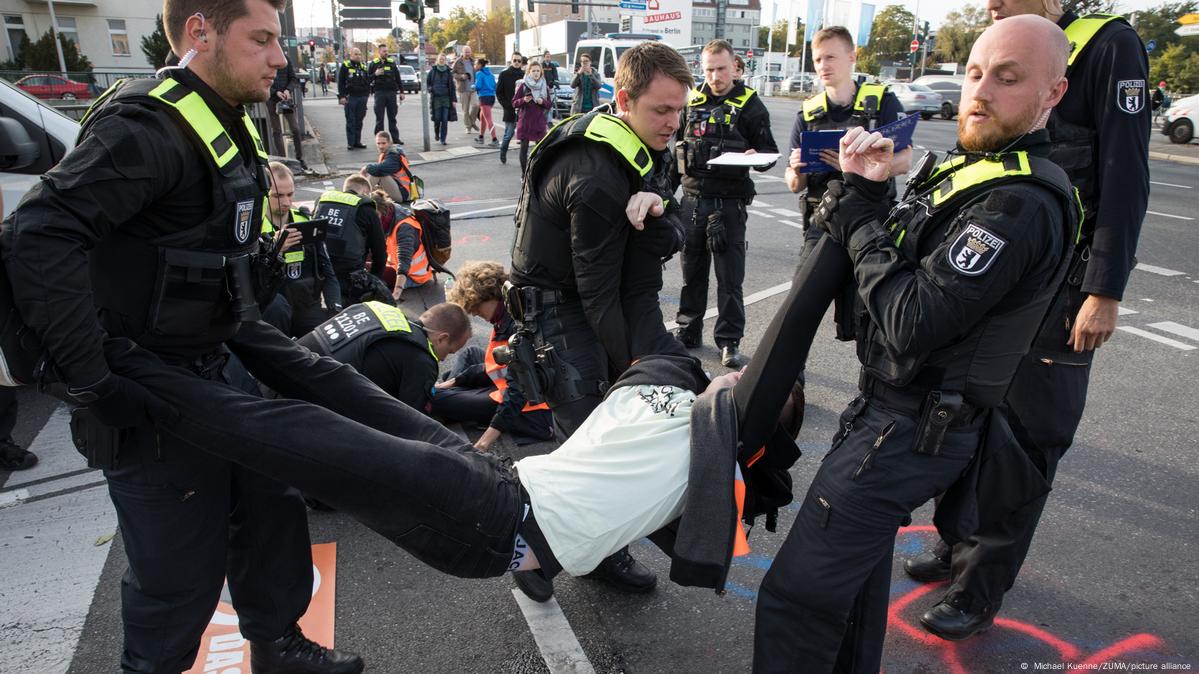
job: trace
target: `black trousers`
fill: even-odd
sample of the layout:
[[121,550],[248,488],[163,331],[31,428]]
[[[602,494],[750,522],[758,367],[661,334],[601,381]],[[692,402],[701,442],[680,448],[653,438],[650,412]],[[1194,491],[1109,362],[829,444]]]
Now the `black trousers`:
[[[1084,411],[1093,352],[1075,353],[1066,344],[1068,332],[1086,296],[1078,287],[1068,285],[1055,302],[1031,350],[1022,360],[1006,399],[1014,434],[1051,485],[1059,462],[1071,445]],[[1046,501],[1046,497],[1031,503],[1011,517],[995,524],[954,547],[951,554],[953,581],[949,594],[964,594],[972,611],[999,608],[1005,593],[1012,587],[1026,557]],[[937,551],[942,558],[950,556],[948,546],[939,541]]]
[[17,389],[12,387],[4,387],[0,386],[0,442],[12,442],[12,434],[17,419],[18,411]]
[[588,416],[602,402],[601,382],[609,382],[608,358],[585,315],[581,302],[577,299],[571,299],[561,303],[547,306],[539,320],[540,338],[553,345],[558,357],[575,368],[581,380],[579,384],[582,397],[574,401],[548,400],[560,438],[564,440],[574,433]]
[[[431,412],[433,416],[449,421],[468,422],[489,426],[494,418],[498,405],[490,394],[497,389],[490,382],[484,388],[472,388],[456,386],[449,389],[437,390],[433,396]],[[520,413],[513,421],[511,428],[505,429],[517,443],[550,440],[552,424],[552,412],[544,409]],[[445,379],[453,379],[462,374],[467,368],[485,363],[485,350],[475,344],[458,352],[454,362]]]
[[366,114],[368,95],[348,95],[344,109],[346,124],[347,145],[351,146],[361,144],[361,133],[364,119]]
[[286,150],[283,139],[282,123],[279,116],[282,116],[287,125],[292,137],[294,153],[294,158],[303,163],[302,140],[298,124],[296,111],[285,113],[281,115],[277,113],[277,102],[269,102],[269,113],[267,117],[274,147],[279,155],[285,156]]
[[[686,237],[682,252],[683,283],[676,322],[692,336],[698,337],[702,334],[704,314],[707,306],[710,269],[714,262],[717,285],[717,304],[718,314],[713,334],[717,346],[737,346],[744,334],[745,316],[743,293],[746,259],[746,202],[736,199],[719,200],[684,194],[681,202],[682,216],[687,224]],[[728,246],[724,252],[714,255],[708,250],[706,229],[709,214],[715,211],[723,212]]]
[[397,116],[398,108],[397,91],[375,91],[374,96],[374,113],[375,121],[374,134],[384,130],[385,121],[393,143],[400,143],[397,125]]
[[[192,666],[204,631],[218,603],[226,576],[242,635],[253,641],[277,640],[307,609],[311,596],[312,566],[305,506],[298,492],[281,482],[208,453],[194,451],[191,443],[199,440],[149,425],[125,432],[116,469],[104,471],[122,534],[129,565],[122,579],[123,652],[121,665],[124,672],[180,672]],[[169,367],[147,352],[142,353],[160,369],[173,372],[172,388],[212,396],[202,405],[216,414],[226,396],[257,400],[257,386],[235,360],[208,380],[183,367]]]

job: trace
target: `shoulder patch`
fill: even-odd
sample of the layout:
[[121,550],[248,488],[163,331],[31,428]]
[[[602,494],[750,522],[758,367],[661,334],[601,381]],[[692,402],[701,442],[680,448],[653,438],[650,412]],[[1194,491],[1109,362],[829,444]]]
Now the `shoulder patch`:
[[1145,80],[1121,80],[1116,83],[1116,105],[1119,110],[1129,114],[1137,114],[1144,108],[1146,87]]
[[977,224],[970,222],[948,249],[947,256],[950,266],[960,274],[968,276],[978,276],[986,272],[1008,242]]

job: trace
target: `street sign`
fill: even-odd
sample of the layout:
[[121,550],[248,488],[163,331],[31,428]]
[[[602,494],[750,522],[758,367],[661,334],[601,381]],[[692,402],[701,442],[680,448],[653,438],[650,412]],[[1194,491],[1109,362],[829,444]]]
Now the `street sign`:
[[914,53],[919,49],[920,42],[916,39],[913,39],[910,44],[910,51]]
[[1199,13],[1190,13],[1179,17],[1178,22],[1181,24],[1186,25],[1199,24]]
[[1192,36],[1199,35],[1199,23],[1184,25],[1174,31],[1176,35],[1183,36]]
[[1155,49],[1156,45],[1155,40],[1150,40],[1145,46],[1147,52],[1151,52]]
[[751,59],[754,58],[754,52],[752,49],[748,49],[747,52],[747,57]]
[[648,8],[646,2],[621,1],[619,4],[620,9],[640,11],[644,11]]

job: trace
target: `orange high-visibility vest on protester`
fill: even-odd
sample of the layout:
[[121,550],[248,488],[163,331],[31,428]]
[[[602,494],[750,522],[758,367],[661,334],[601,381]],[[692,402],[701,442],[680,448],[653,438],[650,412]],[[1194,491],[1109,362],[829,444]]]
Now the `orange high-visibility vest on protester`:
[[[398,185],[402,194],[406,196],[406,200],[412,200],[416,198],[412,193],[413,174],[406,154],[400,154],[401,168],[391,175]],[[382,163],[387,153],[381,153],[377,162]]]
[[[504,392],[508,387],[507,374],[507,366],[496,362],[493,355],[495,348],[507,345],[507,340],[497,340],[495,331],[493,328],[485,356],[485,370],[495,386],[497,390],[490,392],[489,397],[498,404],[502,403]],[[548,405],[544,403],[534,405],[527,402],[521,411],[526,412],[549,409]]]
[[406,277],[416,284],[424,284],[433,278],[433,274],[423,242],[422,235],[422,228],[417,218],[411,215],[397,222],[387,237],[388,266],[398,271],[399,263],[398,245],[396,236],[400,227],[408,224],[417,230],[417,245],[412,255],[409,268]]

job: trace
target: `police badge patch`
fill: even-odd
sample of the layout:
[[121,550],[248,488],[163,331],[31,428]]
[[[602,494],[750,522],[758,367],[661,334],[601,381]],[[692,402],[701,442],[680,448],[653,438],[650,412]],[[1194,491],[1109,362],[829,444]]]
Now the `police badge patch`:
[[286,274],[289,279],[294,280],[300,279],[302,275],[302,263],[289,263],[286,268]]
[[254,200],[238,201],[235,212],[234,231],[235,240],[240,244],[244,244],[250,239],[251,233],[251,225],[254,206]]
[[978,225],[971,222],[959,235],[947,251],[948,262],[955,271],[966,276],[977,276],[983,274],[993,263],[1007,242]]
[[1146,96],[1146,84],[1144,80],[1123,80],[1116,83],[1116,104],[1119,109],[1129,114],[1136,114],[1144,108]]

